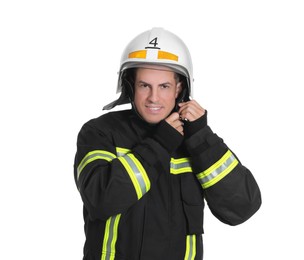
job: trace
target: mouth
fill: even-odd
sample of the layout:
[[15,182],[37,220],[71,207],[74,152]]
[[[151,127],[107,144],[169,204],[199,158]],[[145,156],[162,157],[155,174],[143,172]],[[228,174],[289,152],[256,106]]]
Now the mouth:
[[146,109],[152,113],[158,113],[160,110],[161,112],[162,106],[151,106],[147,105],[146,108]]

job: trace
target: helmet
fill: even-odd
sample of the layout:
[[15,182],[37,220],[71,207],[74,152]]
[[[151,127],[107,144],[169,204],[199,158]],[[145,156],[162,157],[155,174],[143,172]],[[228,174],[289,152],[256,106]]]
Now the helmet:
[[152,28],[152,29],[144,32],[135,37],[126,47],[121,57],[118,81],[117,89],[117,93],[123,92],[122,93],[119,99],[104,107],[104,109],[110,109],[117,105],[127,103],[129,102],[125,96],[129,94],[124,89],[124,84],[123,80],[125,71],[132,68],[145,67],[149,65],[158,65],[167,67],[185,77],[187,82],[187,86],[189,95],[192,96],[193,72],[193,67],[190,53],[184,42],[176,35],[162,28]]

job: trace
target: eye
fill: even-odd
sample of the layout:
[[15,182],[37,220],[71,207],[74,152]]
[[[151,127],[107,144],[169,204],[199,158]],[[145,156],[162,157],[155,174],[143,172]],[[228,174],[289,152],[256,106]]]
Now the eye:
[[166,89],[170,87],[170,85],[168,84],[163,84],[159,86],[163,89]]
[[149,87],[149,85],[145,83],[140,83],[138,86],[141,88],[145,88]]

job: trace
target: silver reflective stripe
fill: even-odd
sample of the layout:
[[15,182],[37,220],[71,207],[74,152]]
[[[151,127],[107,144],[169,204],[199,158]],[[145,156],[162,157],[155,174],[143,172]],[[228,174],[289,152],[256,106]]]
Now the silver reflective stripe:
[[118,235],[118,225],[120,220],[121,214],[118,214],[118,215],[110,217],[107,221],[106,223],[103,242],[101,260],[114,260],[116,251],[115,247]]
[[151,184],[148,176],[143,166],[140,162],[134,155],[131,151],[130,149],[118,147],[117,146],[116,151],[119,160],[125,168],[132,182],[136,192],[138,199],[140,199],[150,188]]
[[223,157],[210,167],[208,169],[197,175],[197,178],[204,188],[210,187],[211,186],[220,180],[232,171],[238,163],[237,159],[235,157],[232,153],[232,152],[228,150],[224,155]]
[[89,164],[89,163],[98,159],[102,159],[110,162],[111,161],[117,157],[113,154],[109,152],[102,150],[96,150],[88,153],[82,160],[77,168],[77,180],[78,180],[81,173],[85,166]]
[[179,164],[174,164],[172,161],[170,164],[172,169],[177,170],[182,168],[191,167],[191,164],[188,162],[181,163]]
[[108,239],[106,243],[106,248],[107,252],[105,260],[110,260],[110,253],[112,253],[111,250],[111,244],[113,239],[114,233],[114,229],[115,217],[111,217],[110,220],[109,228]]
[[126,155],[124,154],[126,153],[119,152],[117,152],[117,155],[118,157]]
[[194,244],[193,246],[193,241],[194,240],[190,239],[189,246],[189,251],[188,260],[191,260],[193,252],[193,248]]
[[235,159],[235,158],[233,155],[230,157],[221,165],[207,176],[200,180],[202,184],[203,183],[207,182],[209,181],[216,177],[216,176],[220,174],[226,170],[231,164]]
[[136,165],[133,161],[129,156],[124,156],[124,158],[127,162],[131,168],[133,173],[137,180],[141,190],[143,196],[147,191],[146,185],[144,181],[142,173],[140,171]]
[[192,168],[191,163],[189,159],[190,158],[181,158],[179,159],[171,158],[170,165],[170,173],[173,174],[178,174],[188,172],[192,172]]

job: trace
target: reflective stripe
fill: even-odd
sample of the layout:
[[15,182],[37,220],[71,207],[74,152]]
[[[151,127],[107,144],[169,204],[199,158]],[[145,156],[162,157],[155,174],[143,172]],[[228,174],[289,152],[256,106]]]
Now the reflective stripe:
[[191,163],[189,158],[183,158],[177,159],[171,158],[170,165],[170,173],[173,174],[179,174],[187,172],[192,172],[192,170]]
[[138,199],[140,199],[150,188],[150,181],[145,170],[141,164],[135,156],[131,153],[130,153],[118,158],[121,162],[127,171],[131,179],[137,194]]
[[[165,59],[169,60],[178,61],[179,57],[176,55],[172,53],[164,51],[159,50],[157,54],[157,59]],[[128,58],[131,59],[146,59],[148,54],[147,50],[140,50],[132,52],[131,51],[128,55]]]
[[102,251],[101,260],[114,260],[116,251],[115,248],[116,243],[118,234],[118,225],[120,220],[121,214],[118,214],[118,215],[110,217],[106,222],[105,230],[104,234],[104,238],[102,247]]
[[187,235],[186,240],[186,251],[185,255],[184,260],[194,260],[196,255],[196,235]]
[[89,152],[82,160],[77,168],[77,182],[82,171],[85,167],[87,165],[91,162],[96,160],[99,159],[105,160],[109,162],[116,158],[116,154],[115,156],[113,153],[102,150],[96,150]]
[[123,156],[132,151],[129,149],[118,147],[116,147],[116,152],[118,157],[121,156]]
[[162,51],[159,50],[158,53],[158,59],[167,59],[171,60],[178,61],[178,56],[174,54],[168,52]]
[[138,50],[140,51],[136,51],[129,53],[128,58],[141,58],[145,59],[146,58],[147,50]]
[[[186,157],[184,158],[178,158],[180,159],[171,158],[170,165],[170,173],[173,174],[179,174],[187,172],[192,172],[192,168],[190,159]],[[118,147],[117,146],[116,151],[118,157],[123,156],[131,152],[131,150],[129,149]]]
[[201,184],[203,188],[207,188],[213,185],[219,181],[232,171],[236,166],[238,163],[237,159],[235,157],[229,149],[223,156],[223,157],[210,167],[201,173],[197,174],[197,177]]

